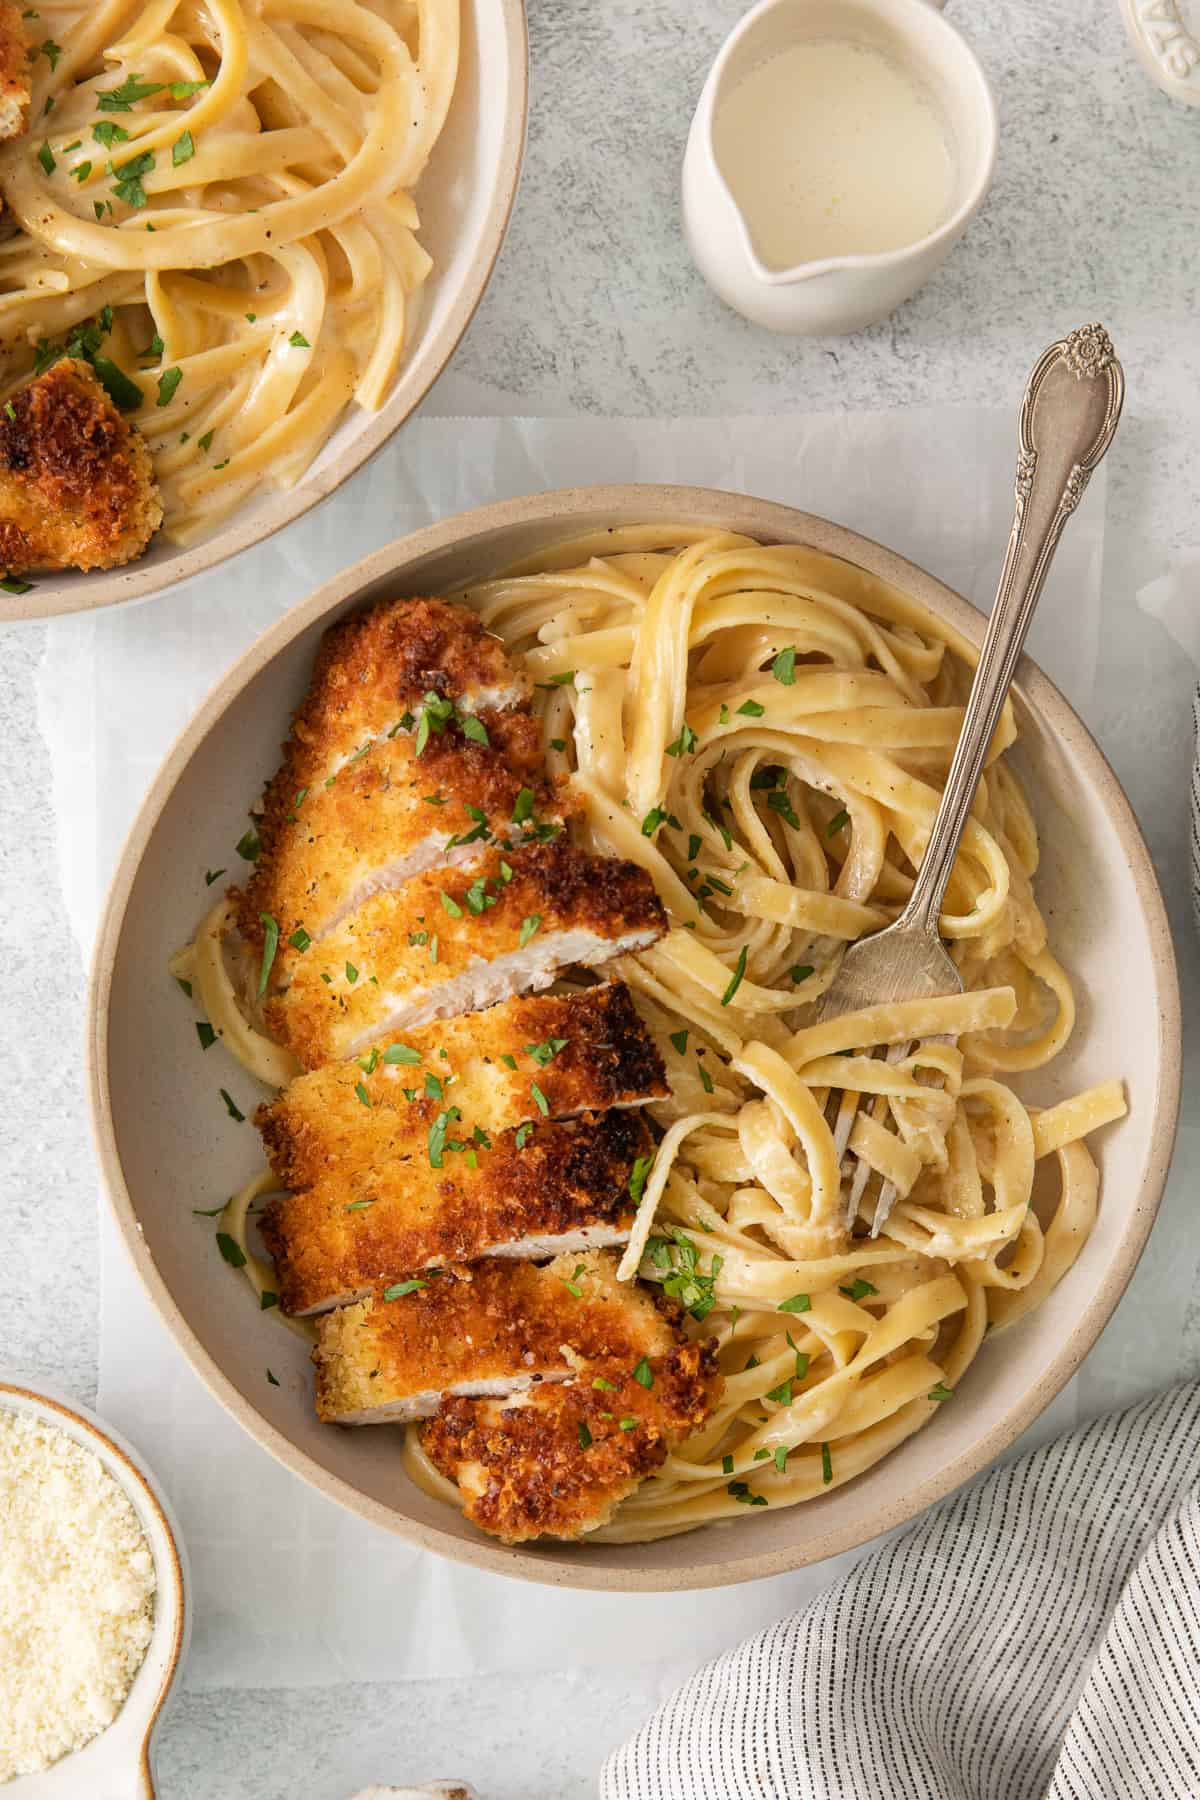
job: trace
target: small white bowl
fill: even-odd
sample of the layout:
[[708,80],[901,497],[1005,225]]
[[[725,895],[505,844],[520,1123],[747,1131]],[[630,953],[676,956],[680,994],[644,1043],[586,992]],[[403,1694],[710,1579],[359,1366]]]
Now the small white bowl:
[[190,1637],[191,1621],[187,1559],[177,1520],[157,1480],[133,1447],[93,1413],[44,1388],[35,1389],[15,1379],[0,1379],[0,1409],[29,1414],[58,1429],[95,1455],[131,1501],[151,1550],[156,1574],[153,1633],[146,1655],[123,1705],[111,1725],[81,1749],[64,1757],[42,1773],[18,1777],[4,1787],[7,1800],[155,1800],[154,1739],[167,1699],[182,1670]]
[[[946,0],[759,0],[736,26],[721,49],[704,86],[688,138],[682,174],[683,229],[694,262],[716,294],[748,320],[775,331],[805,335],[837,335],[855,332],[886,317],[934,274],[981,207],[994,173],[998,134],[997,109],[983,70],[965,40],[939,13]],[[749,68],[797,41],[844,39],[880,51],[907,69],[938,104],[955,144],[956,177],[952,209],[938,229],[913,243],[887,252],[827,257],[780,270],[767,267],[757,252],[743,214],[722,172],[714,147],[714,119],[723,95]]]

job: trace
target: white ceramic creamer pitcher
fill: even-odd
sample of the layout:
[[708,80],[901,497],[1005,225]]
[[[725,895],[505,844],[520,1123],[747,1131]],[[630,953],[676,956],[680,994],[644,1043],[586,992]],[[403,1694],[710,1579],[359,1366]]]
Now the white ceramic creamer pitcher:
[[[745,318],[775,331],[816,335],[849,333],[879,321],[907,299],[934,273],[981,206],[991,181],[997,146],[997,116],[993,96],[975,54],[941,15],[942,0],[759,0],[729,36],[709,73],[691,127],[683,165],[682,207],[685,236],[694,261],[714,291]],[[906,73],[937,109],[950,141],[952,168],[949,203],[937,227],[908,245],[871,254],[841,254],[782,268],[767,266],[718,159],[714,127],[722,103],[750,69],[805,40],[850,43],[883,56]]]

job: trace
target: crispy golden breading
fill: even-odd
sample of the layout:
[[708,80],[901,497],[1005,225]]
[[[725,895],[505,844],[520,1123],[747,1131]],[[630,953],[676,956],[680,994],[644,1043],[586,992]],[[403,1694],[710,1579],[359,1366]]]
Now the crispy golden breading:
[[511,1544],[542,1536],[575,1539],[607,1523],[618,1504],[665,1461],[666,1454],[702,1424],[716,1403],[721,1387],[713,1345],[683,1341],[648,1361],[649,1387],[634,1378],[626,1362],[591,1364],[570,1384],[545,1383],[507,1399],[450,1398],[421,1430],[423,1448],[438,1471],[457,1483],[465,1499],[464,1515],[480,1528]]
[[[472,826],[460,803],[473,798],[474,784],[498,811],[505,796],[493,784],[504,780],[494,767],[531,782],[540,774],[541,730],[529,713],[529,678],[513,668],[502,645],[469,609],[439,599],[417,598],[385,601],[340,621],[324,635],[306,698],[294,717],[280,768],[266,787],[259,833],[261,849],[256,872],[239,899],[239,925],[250,944],[262,943],[261,913],[288,922],[283,937],[304,920],[309,883],[321,883],[358,842],[352,830],[346,845],[339,836],[350,824],[347,807],[385,793],[389,777],[408,781],[420,715],[427,694],[454,709],[445,719],[431,709],[427,743],[413,779],[426,781],[419,793],[448,792],[464,831]],[[471,759],[454,775],[455,755],[471,746],[456,720],[481,717],[495,754]],[[383,847],[390,814],[375,829],[364,820],[368,851]],[[327,860],[309,838],[328,829],[336,834]],[[459,825],[439,817],[431,824],[453,836]],[[371,760],[371,745],[377,746],[371,768],[358,771],[356,759]],[[519,717],[506,722],[502,715],[515,709]],[[401,745],[392,755],[382,746]],[[416,828],[408,822],[404,839]]]
[[619,1110],[565,1122],[545,1122],[477,1139],[458,1122],[450,1122],[434,1168],[422,1144],[421,1154],[361,1171],[352,1180],[331,1180],[270,1204],[260,1220],[263,1239],[275,1262],[279,1300],[284,1312],[303,1315],[347,1303],[406,1276],[491,1255],[534,1257],[627,1242],[633,1215],[629,1186],[636,1160],[651,1152],[649,1136],[639,1113]]
[[0,141],[7,141],[23,134],[26,128],[31,86],[29,46],[22,21],[21,10],[10,0],[0,0]]
[[326,937],[289,957],[282,974],[291,984],[263,1008],[268,1028],[308,1068],[359,1053],[378,1037],[488,1005],[517,991],[547,987],[561,968],[574,964],[594,965],[654,942],[666,929],[666,916],[647,873],[634,863],[583,852],[560,836],[550,843],[509,853],[493,848],[469,868],[431,872],[415,877],[399,889],[372,896]]
[[470,1137],[476,1127],[493,1134],[542,1115],[532,1089],[536,1082],[549,1118],[646,1103],[669,1093],[662,1061],[623,983],[610,983],[568,995],[513,998],[485,1011],[422,1026],[397,1043],[382,1038],[362,1056],[304,1074],[255,1115],[272,1167],[289,1190],[348,1183],[356,1173],[425,1151],[429,1129],[444,1105],[454,1103],[462,1116],[455,1135]]
[[562,824],[565,807],[543,780],[540,724],[529,713],[517,712],[476,721],[490,735],[487,745],[466,738],[454,722],[428,741],[418,757],[413,731],[374,741],[355,760],[306,789],[290,769],[268,789],[259,831],[263,848],[240,910],[243,935],[260,942],[264,913],[277,921],[284,944],[299,927],[317,939],[373,892],[397,886],[426,869],[469,861],[493,838],[520,840],[522,833],[512,820],[523,794],[539,820]]
[[85,362],[64,359],[13,395],[0,412],[0,565],[7,573],[52,568],[113,568],[139,556],[163,518],[148,448],[135,427],[123,417]]
[[639,1283],[617,1283],[615,1257],[596,1251],[561,1256],[545,1266],[495,1259],[433,1277],[388,1301],[381,1294],[320,1317],[314,1352],[318,1414],[327,1422],[372,1423],[431,1415],[443,1395],[503,1393],[526,1387],[535,1379],[567,1379],[581,1363],[601,1362],[633,1369],[642,1357],[665,1357],[677,1342],[673,1308]]

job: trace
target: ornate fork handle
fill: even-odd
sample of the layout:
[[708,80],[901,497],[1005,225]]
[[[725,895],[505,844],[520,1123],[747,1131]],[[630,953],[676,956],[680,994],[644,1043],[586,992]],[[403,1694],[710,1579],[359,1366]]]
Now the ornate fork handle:
[[1096,324],[1079,328],[1044,352],[1030,377],[1020,413],[1014,520],[997,593],[959,739],[930,839],[902,923],[915,924],[935,936],[944,894],[987,755],[1045,577],[1064,525],[1078,504],[1092,474],[1109,447],[1118,424],[1124,396],[1124,375],[1105,329]]

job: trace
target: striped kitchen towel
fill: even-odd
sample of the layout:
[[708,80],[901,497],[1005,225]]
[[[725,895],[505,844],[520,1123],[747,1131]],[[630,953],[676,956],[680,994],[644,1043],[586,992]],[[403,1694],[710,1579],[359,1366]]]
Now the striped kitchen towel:
[[1200,1383],[1193,1382],[1089,1425],[983,1478],[867,1558],[816,1602],[699,1670],[604,1767],[602,1800],[1199,1800],[1200,1782]]

